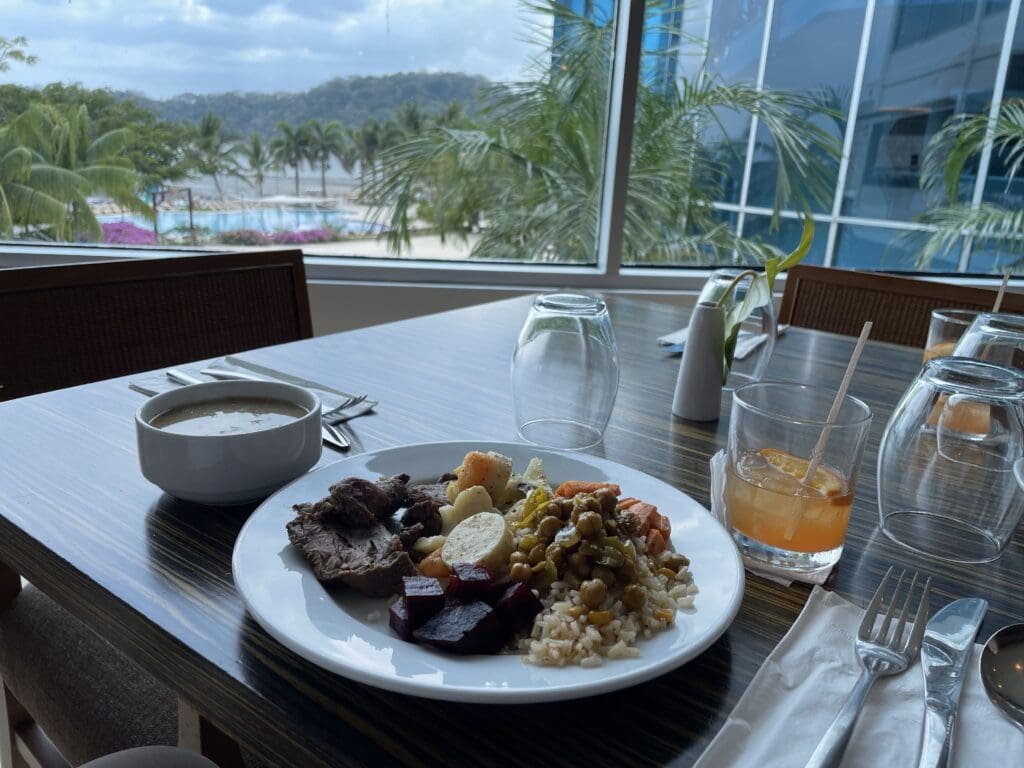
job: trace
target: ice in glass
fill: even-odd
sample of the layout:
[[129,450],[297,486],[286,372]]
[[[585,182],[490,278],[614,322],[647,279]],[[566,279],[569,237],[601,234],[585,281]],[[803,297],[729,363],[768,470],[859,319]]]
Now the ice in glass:
[[[832,568],[841,555],[855,492],[856,479],[871,418],[869,407],[855,398],[846,396],[835,423],[826,427],[827,415],[835,392],[828,389],[796,384],[765,382],[738,387],[734,396],[722,498],[727,518],[738,546],[745,557],[778,568],[807,572]],[[810,458],[825,428],[830,432],[820,462],[810,475]]]

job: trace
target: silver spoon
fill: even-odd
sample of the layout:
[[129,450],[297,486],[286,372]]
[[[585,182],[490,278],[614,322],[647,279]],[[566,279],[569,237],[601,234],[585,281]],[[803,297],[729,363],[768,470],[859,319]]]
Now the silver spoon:
[[983,685],[990,700],[1002,713],[1024,731],[1024,624],[1013,624],[999,630],[989,638],[984,647],[980,659],[980,672]]

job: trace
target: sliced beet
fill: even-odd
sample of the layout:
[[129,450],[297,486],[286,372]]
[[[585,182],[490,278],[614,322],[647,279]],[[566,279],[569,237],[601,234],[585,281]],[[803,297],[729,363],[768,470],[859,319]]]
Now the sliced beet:
[[452,574],[449,580],[445,595],[449,603],[479,600],[490,603],[494,600],[493,591],[494,580],[490,572],[485,566],[466,563],[457,563],[452,566]]
[[414,638],[418,641],[450,652],[464,654],[495,652],[503,646],[507,638],[507,634],[495,610],[482,601],[474,600],[469,602],[450,604],[434,616],[421,627],[413,632]]
[[403,577],[403,592],[405,609],[414,629],[419,627],[434,615],[445,607],[445,592],[438,579],[424,576]]
[[415,628],[410,620],[406,605],[405,598],[401,598],[391,605],[389,612],[389,624],[398,636],[407,641],[413,641],[413,632]]
[[534,592],[525,583],[517,582],[507,588],[495,605],[495,609],[508,633],[514,633],[531,626],[537,614],[544,608]]

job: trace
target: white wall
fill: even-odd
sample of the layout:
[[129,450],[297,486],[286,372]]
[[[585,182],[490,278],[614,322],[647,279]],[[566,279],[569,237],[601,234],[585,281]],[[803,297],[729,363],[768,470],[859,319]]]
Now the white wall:
[[[363,283],[319,282],[309,283],[309,297],[315,335],[323,335],[503,299],[535,292],[505,287]],[[665,302],[681,306],[692,306],[696,297],[692,294],[651,292],[642,294],[645,299]],[[622,295],[640,295],[633,292]]]

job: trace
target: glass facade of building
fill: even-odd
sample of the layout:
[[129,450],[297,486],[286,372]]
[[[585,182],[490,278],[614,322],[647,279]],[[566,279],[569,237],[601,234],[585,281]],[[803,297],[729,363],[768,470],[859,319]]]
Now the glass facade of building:
[[[729,82],[743,80],[774,89],[791,89],[814,93],[838,114],[820,123],[842,141],[844,160],[836,166],[833,203],[814,211],[828,237],[818,242],[807,262],[864,269],[988,272],[998,267],[992,255],[965,239],[956,250],[924,267],[916,263],[917,248],[907,233],[915,230],[914,220],[928,205],[919,183],[926,143],[952,114],[988,112],[995,102],[1024,95],[1024,20],[1020,0],[709,0],[686,9],[689,31],[701,27],[694,19],[703,18],[708,70]],[[718,207],[733,214],[738,234],[757,234],[781,247],[791,248],[799,234],[794,211],[785,211],[779,228],[770,227],[775,169],[767,134],[753,119],[725,114],[709,140],[730,148],[729,181]],[[1019,178],[1008,188],[1005,169],[996,152],[966,167],[961,180],[962,202],[977,204],[984,200],[1015,208],[1024,207],[1024,183]]]

